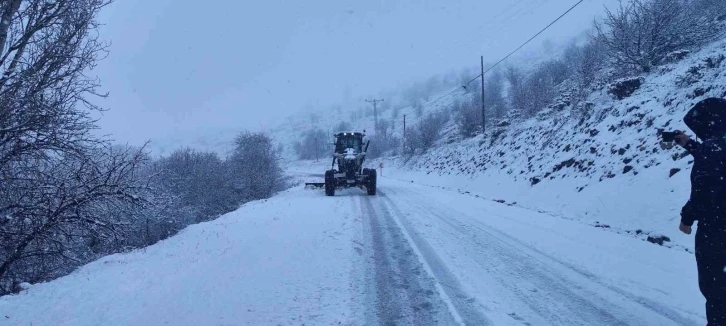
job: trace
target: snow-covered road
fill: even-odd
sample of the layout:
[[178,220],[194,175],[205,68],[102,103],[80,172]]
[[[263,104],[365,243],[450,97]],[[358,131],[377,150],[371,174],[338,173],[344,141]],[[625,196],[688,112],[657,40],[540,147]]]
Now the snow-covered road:
[[378,196],[367,196],[358,188],[338,192],[335,197],[325,197],[322,191],[293,188],[269,200],[251,203],[214,221],[190,227],[177,236],[146,249],[127,254],[110,256],[92,263],[61,279],[34,286],[24,294],[0,297],[0,324],[22,325],[484,325],[704,325],[703,300],[698,291],[693,254],[659,246],[564,219],[441,189],[380,177]]
[[[439,285],[439,296],[448,302],[452,315],[460,315],[465,324],[472,325],[638,325],[702,325],[702,301],[696,287],[695,268],[692,255],[627,238],[573,222],[451,192],[388,180],[381,189],[379,198],[369,199],[383,214],[396,221],[398,229],[404,234],[418,259],[426,268],[428,278]],[[369,214],[364,211],[364,216],[374,216],[382,214]]]

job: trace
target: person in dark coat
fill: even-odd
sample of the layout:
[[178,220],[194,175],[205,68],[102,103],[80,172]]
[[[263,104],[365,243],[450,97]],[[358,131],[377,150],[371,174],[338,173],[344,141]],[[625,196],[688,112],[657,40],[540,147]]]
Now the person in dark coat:
[[698,271],[700,291],[706,299],[706,313],[709,326],[726,325],[726,177],[726,100],[718,98],[708,98],[696,104],[684,117],[684,122],[702,142],[692,139],[682,131],[677,133],[676,142],[693,156],[694,160],[691,175],[691,191],[690,198],[681,211],[681,221],[679,229],[686,234],[691,234],[694,221],[698,221],[695,239],[695,253]]

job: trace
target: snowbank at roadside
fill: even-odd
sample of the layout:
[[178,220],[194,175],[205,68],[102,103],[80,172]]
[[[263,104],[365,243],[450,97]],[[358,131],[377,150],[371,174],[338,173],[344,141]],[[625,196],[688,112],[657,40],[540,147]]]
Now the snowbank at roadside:
[[0,297],[0,325],[258,325],[345,324],[355,319],[351,300],[355,300],[349,286],[354,253],[351,245],[353,213],[348,205],[330,205],[331,199],[316,192],[304,191],[297,186],[268,200],[247,203],[237,210],[213,221],[190,226],[177,235],[145,249],[126,254],[111,255],[89,264],[69,275],[47,283],[37,284],[19,294]]

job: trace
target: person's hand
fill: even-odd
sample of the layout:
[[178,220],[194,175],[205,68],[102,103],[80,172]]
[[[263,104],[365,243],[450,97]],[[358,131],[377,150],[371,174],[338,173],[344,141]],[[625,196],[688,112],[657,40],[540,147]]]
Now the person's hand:
[[692,227],[684,224],[682,223],[680,223],[679,230],[685,234],[690,235],[692,231]]
[[684,147],[685,147],[687,143],[691,140],[690,136],[681,131],[676,131],[677,133],[675,137],[675,141],[679,146]]

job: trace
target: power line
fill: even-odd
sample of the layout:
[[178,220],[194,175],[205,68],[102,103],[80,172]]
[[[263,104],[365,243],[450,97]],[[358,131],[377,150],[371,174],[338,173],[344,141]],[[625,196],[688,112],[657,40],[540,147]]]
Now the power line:
[[566,11],[525,42],[505,56],[505,57],[498,61],[480,74],[475,77],[471,80],[465,85],[459,86],[447,93],[441,96],[433,101],[437,101],[443,98],[452,94],[461,88],[466,89],[466,86],[475,80],[481,77],[482,79],[482,83],[484,83],[484,79],[483,76],[497,66],[521,49],[549,28],[583,2],[585,0],[580,0],[572,6]]
[[[532,5],[537,4],[536,9],[550,0],[527,0],[530,2],[525,2],[518,0],[498,14],[491,18],[485,23],[481,24],[474,28],[475,31],[467,32],[466,37],[472,36],[477,38],[478,30],[483,29],[487,29],[490,27],[496,27],[496,30],[501,30],[505,27],[504,23],[505,23],[513,18],[517,19],[521,17],[523,12],[528,9],[527,5]],[[469,48],[474,43],[478,40],[468,41],[461,37],[454,42],[449,46],[464,45],[464,48]],[[515,9],[515,11],[508,16],[502,17],[502,16],[515,7],[519,6],[521,4],[525,5],[521,8]],[[436,51],[437,58],[441,58],[443,56],[441,51]],[[503,19],[496,19],[501,17]]]
[[585,0],[580,0],[558,17],[544,28],[517,48],[511,52],[503,58],[487,69],[484,73],[485,74],[501,63],[503,62],[530,42],[545,31],[554,24],[567,14],[584,1]]
[[[441,96],[440,96],[434,100],[428,102],[435,102],[445,97],[450,95],[459,90],[463,88],[462,86],[457,86],[457,87],[453,89],[449,92]],[[475,79],[479,77],[477,75],[477,77]]]
[[[527,15],[531,14],[547,3],[550,0],[540,0],[537,4],[530,7],[524,8],[507,17],[506,17],[504,21],[513,20],[517,20]],[[482,39],[475,39],[468,42],[463,45],[465,49],[470,49],[475,43],[487,41],[487,42],[491,41],[491,35],[497,35],[501,31],[505,30],[507,26],[502,24],[494,29],[489,29],[486,37]]]

